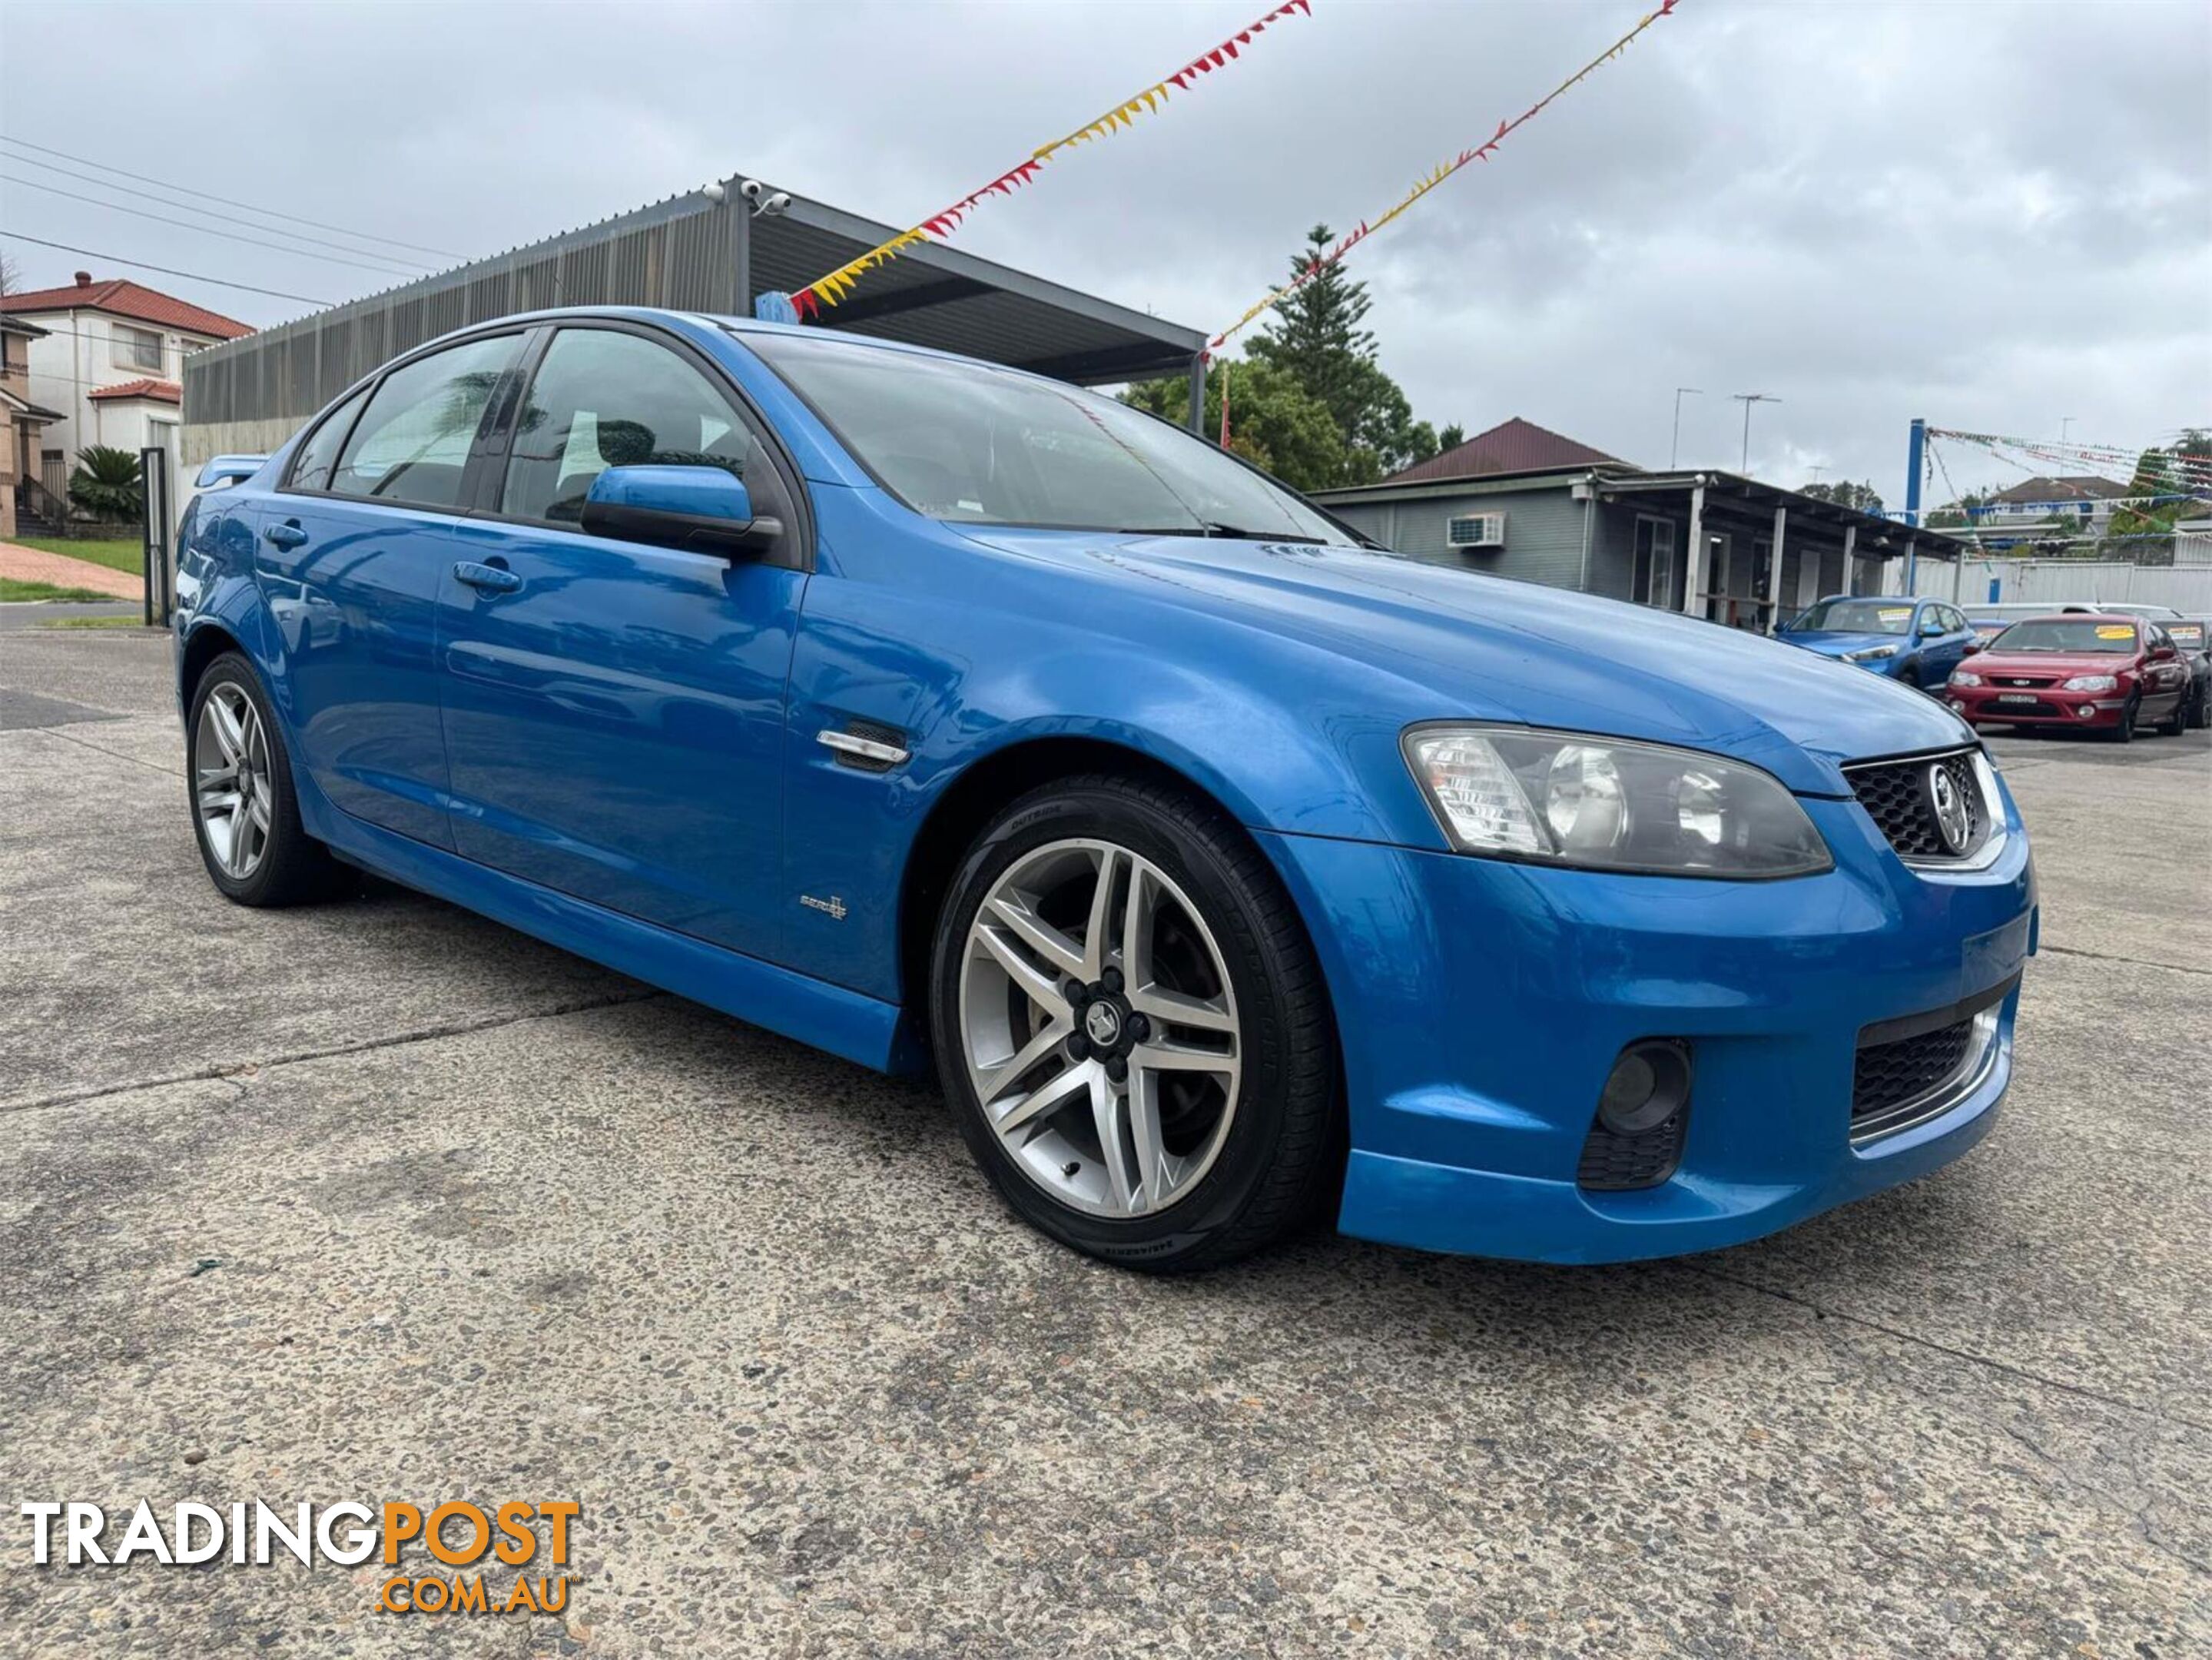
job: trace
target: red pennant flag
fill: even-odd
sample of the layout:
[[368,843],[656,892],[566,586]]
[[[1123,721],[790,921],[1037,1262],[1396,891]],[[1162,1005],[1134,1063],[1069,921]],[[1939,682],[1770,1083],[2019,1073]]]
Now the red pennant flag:
[[1215,67],[1223,66],[1224,60],[1224,55],[1222,48],[1218,48],[1207,55],[1207,60]]

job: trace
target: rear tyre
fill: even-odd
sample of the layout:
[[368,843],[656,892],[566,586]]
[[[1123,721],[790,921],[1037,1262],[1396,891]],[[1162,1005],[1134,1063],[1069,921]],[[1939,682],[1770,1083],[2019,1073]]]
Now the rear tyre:
[[1012,1210],[1052,1238],[1107,1262],[1156,1274],[1221,1266],[1279,1241],[1334,1195],[1341,1170],[1337,1055],[1331,1012],[1311,946],[1275,874],[1233,823],[1170,786],[1097,775],[1049,785],[1016,800],[983,831],[955,877],[939,921],[931,976],[933,1036],[942,1085],[975,1158]]
[[196,839],[210,878],[228,899],[247,907],[279,907],[331,897],[349,885],[350,873],[305,831],[299,816],[289,753],[256,672],[242,654],[226,652],[210,663],[192,690],[186,730],[188,799]]
[[2193,690],[2188,703],[2186,727],[2190,729],[2203,729],[2212,721],[2212,684],[2198,684]]
[[2180,736],[2188,724],[2188,696],[2185,691],[2184,696],[2177,700],[2170,714],[2156,727],[2155,730],[2162,736]]

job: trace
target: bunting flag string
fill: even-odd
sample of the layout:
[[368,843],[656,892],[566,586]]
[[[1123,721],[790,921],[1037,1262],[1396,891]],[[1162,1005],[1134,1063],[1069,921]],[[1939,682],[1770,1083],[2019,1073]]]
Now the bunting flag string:
[[1406,195],[1377,218],[1364,222],[1337,241],[1327,252],[1316,256],[1285,284],[1273,290],[1209,342],[1208,351],[1217,350],[1228,340],[1293,292],[1341,260],[1352,249],[1401,215],[1455,173],[1475,161],[1486,161],[1511,132],[1533,119],[1558,98],[1620,54],[1654,22],[1672,15],[1680,0],[1662,0],[1658,9],[1644,16],[1632,29],[1519,116],[1500,121],[1495,132],[1480,145],[1463,149],[1423,177]]
[[1311,0],[1285,0],[1170,74],[1070,132],[1036,149],[1027,158],[952,204],[791,295],[793,307],[800,317],[816,316],[823,307],[834,306],[852,292],[863,273],[890,262],[908,248],[926,240],[946,239],[966,216],[994,196],[1008,196],[1033,181],[1042,168],[1060,153],[1133,125],[1139,117],[1156,112],[1176,92],[1190,92],[1202,79],[1235,60],[1267,27],[1295,16],[1310,16]]
[[[2117,472],[2133,478],[2143,451],[2117,446],[2030,439],[2010,435],[1963,431],[1929,427],[1928,435],[1977,446],[2032,472],[2035,468],[2004,454],[2006,450],[2015,451],[2045,465],[2080,466],[2106,477]],[[2212,485],[2212,459],[2169,452],[2165,455],[2167,470],[2191,486]]]

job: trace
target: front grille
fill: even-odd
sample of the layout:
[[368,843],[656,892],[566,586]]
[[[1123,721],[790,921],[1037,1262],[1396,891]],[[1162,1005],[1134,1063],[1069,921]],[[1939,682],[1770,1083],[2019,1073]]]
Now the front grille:
[[[1968,858],[1979,849],[1987,836],[1989,815],[1976,775],[1972,749],[1946,754],[1855,763],[1843,769],[1856,796],[1894,849],[1905,859],[1946,860]],[[1955,850],[1947,845],[1940,831],[1931,794],[1930,769],[1941,766],[1966,807],[1967,832],[1964,844]]]
[[1930,1031],[1899,1041],[1863,1047],[1856,1051],[1851,1113],[1854,1127],[1911,1101],[1942,1084],[1964,1065],[1972,1041],[1976,1020],[1971,1017]]
[[2058,677],[2048,675],[2021,675],[2018,676],[1989,676],[1988,684],[2019,689],[2027,689],[2046,687],[2057,684]]
[[1654,1187],[1671,1176],[1679,1163],[1687,1113],[1686,1108],[1654,1128],[1638,1135],[1619,1135],[1596,1122],[1589,1131],[1577,1168],[1577,1184],[1585,1189],[1610,1192]]

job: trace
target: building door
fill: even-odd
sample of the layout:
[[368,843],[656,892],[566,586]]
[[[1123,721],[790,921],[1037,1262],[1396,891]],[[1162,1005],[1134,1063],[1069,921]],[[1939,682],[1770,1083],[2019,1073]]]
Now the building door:
[[41,452],[40,482],[46,493],[57,501],[66,501],[66,477],[64,450],[47,447]]
[[1675,525],[1673,520],[1639,515],[1635,523],[1635,550],[1631,597],[1638,602],[1664,609],[1674,609],[1678,604]]

